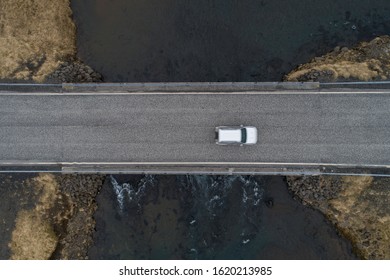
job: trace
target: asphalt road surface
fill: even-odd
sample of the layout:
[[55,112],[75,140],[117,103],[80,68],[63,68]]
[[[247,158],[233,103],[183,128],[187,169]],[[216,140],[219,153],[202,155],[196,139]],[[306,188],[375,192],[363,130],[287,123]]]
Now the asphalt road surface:
[[[322,163],[368,165],[390,165],[390,94],[385,93],[333,94],[310,94],[306,93],[282,94],[217,94],[143,94],[57,95],[0,95],[0,162],[18,161],[52,162],[234,162],[289,163]],[[214,141],[216,125],[255,125],[259,130],[258,144],[251,146],[217,146]]]

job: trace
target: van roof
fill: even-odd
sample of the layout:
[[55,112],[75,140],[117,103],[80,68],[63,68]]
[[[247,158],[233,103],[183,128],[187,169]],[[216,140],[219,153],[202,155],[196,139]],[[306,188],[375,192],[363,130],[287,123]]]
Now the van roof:
[[241,130],[240,128],[234,129],[227,129],[221,128],[219,131],[218,138],[219,142],[241,142]]

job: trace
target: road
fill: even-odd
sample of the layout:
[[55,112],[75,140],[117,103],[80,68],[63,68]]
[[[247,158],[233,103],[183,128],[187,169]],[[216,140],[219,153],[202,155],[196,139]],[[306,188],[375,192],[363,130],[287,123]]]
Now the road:
[[[390,93],[323,93],[313,92],[277,93],[251,92],[250,93],[178,94],[77,94],[0,94],[0,162],[132,162],[172,162],[281,163],[318,163],[390,166]],[[259,144],[252,146],[219,146],[214,143],[214,127],[222,125],[241,125],[257,126],[259,133]]]

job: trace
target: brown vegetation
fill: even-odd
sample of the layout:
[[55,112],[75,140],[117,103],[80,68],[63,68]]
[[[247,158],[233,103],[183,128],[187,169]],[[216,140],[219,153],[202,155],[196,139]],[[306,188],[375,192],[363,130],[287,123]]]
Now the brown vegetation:
[[[390,259],[390,179],[386,178],[375,178],[367,176],[346,176],[342,177],[334,176],[321,176],[317,177],[288,177],[289,187],[295,197],[299,198],[304,203],[322,211],[344,236],[351,240],[356,252],[361,258],[368,259]],[[324,193],[327,195],[318,195]]]
[[92,236],[95,224],[93,217],[96,207],[95,198],[103,182],[103,176],[87,175],[83,176],[75,175],[67,175],[57,176],[47,173],[41,174],[31,180],[28,184],[32,184],[38,198],[33,209],[24,210],[20,210],[17,216],[15,227],[12,233],[12,239],[9,245],[11,252],[11,259],[82,259],[86,258],[88,249],[92,242]]
[[58,185],[54,179],[53,175],[47,174],[36,177],[34,180],[36,192],[39,196],[38,202],[35,208],[30,210],[21,210],[17,216],[16,225],[12,235],[12,240],[10,244],[10,248],[12,253],[11,258],[14,259],[48,259],[52,254],[57,246],[58,238],[54,231],[49,219],[49,211],[53,206],[56,201],[58,194]]
[[320,57],[316,57],[308,63],[301,65],[284,77],[286,81],[301,81],[299,82],[310,81],[330,82],[339,81],[363,81],[382,80],[390,78],[390,36],[381,36],[369,42],[364,42],[351,49],[337,47],[331,52]]
[[43,81],[47,75],[56,70],[62,62],[68,60],[69,57],[74,57],[76,52],[75,39],[76,31],[75,26],[71,18],[72,13],[69,4],[69,0],[0,0],[0,79],[31,79],[37,81]]
[[10,244],[10,248],[12,252],[11,259],[24,260],[28,259],[31,260],[39,260],[48,259],[52,254],[57,246],[58,238],[54,232],[49,222],[43,219],[44,218],[34,210],[28,211],[23,210],[18,213],[15,229],[12,234],[12,240]]

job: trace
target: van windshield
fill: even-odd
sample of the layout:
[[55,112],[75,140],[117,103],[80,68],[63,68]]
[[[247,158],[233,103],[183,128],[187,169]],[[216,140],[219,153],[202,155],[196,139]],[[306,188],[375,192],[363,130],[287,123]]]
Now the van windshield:
[[241,131],[241,143],[246,143],[247,139],[247,133],[246,128],[242,128]]

